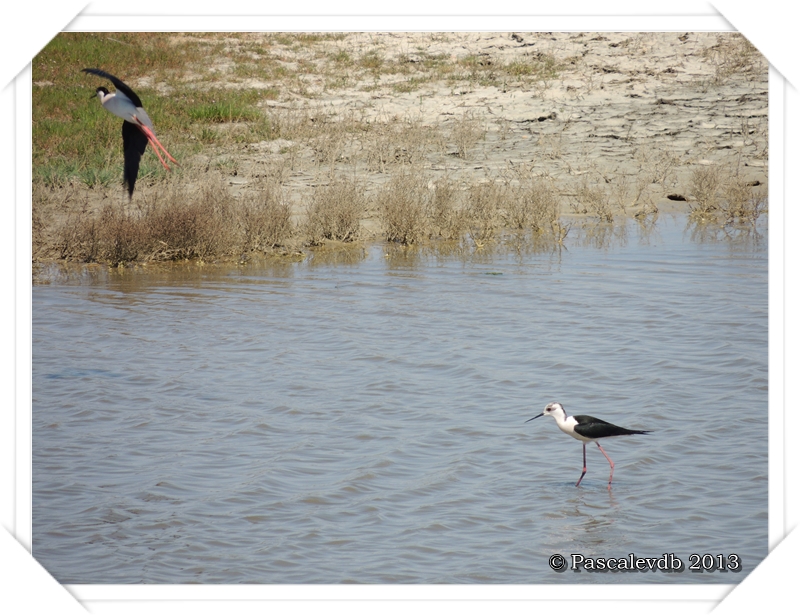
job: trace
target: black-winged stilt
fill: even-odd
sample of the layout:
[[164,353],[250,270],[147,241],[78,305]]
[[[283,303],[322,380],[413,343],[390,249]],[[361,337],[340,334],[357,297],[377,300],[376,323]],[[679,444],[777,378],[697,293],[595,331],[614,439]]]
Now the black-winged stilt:
[[174,163],[178,164],[158,140],[155,135],[153,124],[146,112],[142,107],[142,102],[136,93],[126,84],[114,76],[102,70],[94,68],[83,68],[83,72],[99,76],[110,80],[117,89],[115,93],[111,93],[104,87],[98,87],[95,94],[105,109],[124,120],[122,128],[124,159],[124,177],[131,199],[138,173],[141,158],[149,141],[164,168],[171,170],[161,155],[159,149]]
[[609,462],[611,470],[608,486],[610,491],[614,468],[614,464],[597,440],[604,438],[623,435],[646,434],[652,432],[648,430],[633,430],[620,427],[597,418],[585,415],[568,416],[561,403],[554,402],[547,405],[542,413],[526,421],[525,423],[544,415],[552,416],[561,430],[574,438],[583,442],[583,468],[582,473],[576,485],[577,488],[586,473],[586,442],[595,442],[600,450]]

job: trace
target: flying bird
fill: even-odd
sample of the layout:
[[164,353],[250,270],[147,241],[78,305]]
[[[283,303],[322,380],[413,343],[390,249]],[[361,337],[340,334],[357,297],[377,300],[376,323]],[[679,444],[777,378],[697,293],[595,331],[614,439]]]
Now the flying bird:
[[83,72],[105,78],[111,81],[116,88],[116,92],[111,93],[104,87],[98,87],[92,97],[97,96],[105,109],[124,120],[122,128],[124,159],[124,179],[127,186],[130,199],[132,197],[141,159],[149,142],[161,163],[166,169],[171,170],[159,151],[162,151],[174,164],[178,164],[158,140],[155,135],[153,123],[144,109],[138,95],[126,84],[116,77],[102,70],[94,68],[83,68]]

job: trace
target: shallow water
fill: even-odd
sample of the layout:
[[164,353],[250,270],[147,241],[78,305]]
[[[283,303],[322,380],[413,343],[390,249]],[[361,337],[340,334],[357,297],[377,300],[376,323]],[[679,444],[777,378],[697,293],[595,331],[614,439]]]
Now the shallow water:
[[[663,217],[648,233],[634,223],[610,236],[572,230],[563,250],[523,248],[438,256],[373,246],[335,261],[321,254],[301,264],[163,268],[45,270],[33,290],[33,554],[61,583],[736,583],[767,554],[767,233],[707,234],[687,228],[685,219]],[[587,445],[588,472],[580,487],[581,444],[560,432],[550,417],[523,423],[557,399],[573,414],[591,414],[630,428],[654,430],[653,434],[613,438],[603,445],[615,463],[613,490],[607,491],[609,465],[595,445]],[[632,553],[646,559],[674,553],[685,565],[683,572],[555,572],[547,562],[552,554],[623,559]],[[691,554],[738,555],[742,571],[690,571]]]

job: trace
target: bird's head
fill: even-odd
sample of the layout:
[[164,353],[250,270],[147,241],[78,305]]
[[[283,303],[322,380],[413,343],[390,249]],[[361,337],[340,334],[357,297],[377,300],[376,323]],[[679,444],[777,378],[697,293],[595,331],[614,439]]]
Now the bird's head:
[[544,415],[553,416],[557,416],[562,419],[566,419],[566,412],[562,405],[558,402],[554,402],[549,404],[545,407],[543,412],[536,416],[526,421],[530,421]]
[[101,102],[106,99],[105,98],[109,96],[109,91],[104,87],[99,87],[95,89],[95,93],[90,96],[90,99],[96,97],[100,98]]

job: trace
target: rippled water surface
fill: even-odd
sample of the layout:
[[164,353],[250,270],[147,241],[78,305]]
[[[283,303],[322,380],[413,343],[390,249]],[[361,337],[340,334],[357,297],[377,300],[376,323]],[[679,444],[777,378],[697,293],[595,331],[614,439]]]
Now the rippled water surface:
[[[767,554],[767,233],[703,236],[680,219],[661,218],[655,231],[645,234],[635,224],[609,241],[571,231],[565,250],[488,250],[474,254],[437,255],[371,247],[343,264],[316,257],[302,264],[45,271],[33,290],[33,553],[61,583],[696,583],[740,581]],[[652,434],[607,439],[603,447],[615,462],[613,490],[607,491],[609,465],[595,445],[587,445],[588,473],[578,489],[582,448],[547,416],[524,424],[550,401],[560,401],[571,414],[589,414]],[[618,559],[633,554],[647,559],[672,552],[688,566],[683,572],[556,573],[547,563],[552,554]],[[739,555],[743,571],[690,572],[690,554]]]

